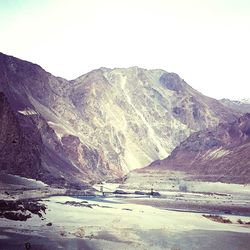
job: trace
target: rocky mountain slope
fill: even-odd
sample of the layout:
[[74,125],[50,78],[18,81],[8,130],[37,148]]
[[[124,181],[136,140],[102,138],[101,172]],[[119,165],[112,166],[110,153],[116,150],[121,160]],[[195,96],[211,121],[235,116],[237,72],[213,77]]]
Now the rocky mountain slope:
[[[239,113],[223,105],[218,101],[207,97],[192,88],[176,74],[160,70],[147,70],[136,67],[125,69],[114,69],[100,68],[71,81],[51,75],[39,66],[4,54],[0,54],[0,92],[4,93],[14,118],[16,129],[25,142],[33,146],[26,146],[28,155],[31,149],[39,171],[32,173],[39,178],[44,175],[43,170],[47,173],[45,180],[52,182],[57,178],[62,182],[68,182],[69,180],[86,181],[117,177],[131,169],[142,167],[157,159],[162,159],[169,155],[176,146],[193,132],[212,127],[222,122],[233,121]],[[10,168],[4,163],[1,168],[14,173],[22,173],[26,176],[31,175],[30,171],[20,171],[25,166],[17,163]],[[8,132],[8,127],[4,126],[2,135]],[[7,155],[0,152],[3,160]],[[23,146],[18,150],[23,152]],[[0,121],[4,123],[6,118]],[[29,164],[33,165],[31,159]]]
[[250,183],[250,114],[246,113],[233,123],[221,123],[216,128],[194,133],[177,147],[173,151],[169,157],[161,161],[154,162],[148,167],[149,169],[168,170],[174,170],[183,171],[199,179],[206,180],[241,183]]
[[227,107],[228,107],[236,111],[244,113],[250,113],[250,100],[244,99],[239,101],[235,100],[225,99],[221,99],[220,102]]
[[3,93],[0,93],[0,153],[0,168],[9,172],[14,172],[17,174],[22,174],[26,175],[30,174],[30,177],[34,177],[39,174],[39,170],[40,160],[39,156],[40,154],[40,149],[38,145],[41,144],[41,138],[37,136],[36,126],[33,131],[31,129],[29,132],[29,136],[22,131],[18,121],[11,109],[9,104],[6,98]]
[[[56,115],[54,109],[49,107],[49,103],[55,103],[63,100],[58,100],[56,92],[58,88],[54,90],[49,89],[48,82],[52,82],[56,85],[60,86],[61,79],[52,76],[36,65],[7,56],[1,54],[0,59],[1,68],[0,73],[0,109],[0,170],[9,173],[31,178],[36,178],[50,184],[69,185],[84,185],[92,181],[98,181],[104,178],[110,179],[122,175],[116,167],[112,169],[112,165],[108,164],[101,152],[81,142],[79,138],[69,133],[65,133],[59,138],[50,124],[50,118],[55,119],[60,116],[60,109]],[[67,100],[61,107],[67,109]],[[46,103],[48,107],[41,104]]]
[[[47,183],[52,184],[67,185],[74,186],[80,184],[84,185],[90,181],[96,181],[106,177],[112,178],[116,171],[110,171],[109,166],[94,149],[88,148],[79,141],[79,138],[69,135],[63,137],[61,142],[57,137],[53,131],[42,117],[37,114],[30,115],[14,114],[4,94],[0,92],[0,169],[4,172],[41,180]],[[99,160],[100,170],[96,167]],[[80,159],[84,159],[80,163]]]
[[147,70],[134,67],[126,69],[109,69],[103,68],[91,72],[78,78],[71,82],[72,86],[70,97],[78,113],[78,118],[71,122],[72,124],[85,140],[95,147],[101,148],[107,157],[113,164],[121,166],[125,170],[129,170],[142,167],[156,159],[161,159],[165,157],[183,140],[189,136],[192,132],[214,126],[223,121],[233,120],[235,118],[232,112],[215,100],[204,96],[190,87],[187,83],[176,74],[172,73],[168,73],[162,70]]

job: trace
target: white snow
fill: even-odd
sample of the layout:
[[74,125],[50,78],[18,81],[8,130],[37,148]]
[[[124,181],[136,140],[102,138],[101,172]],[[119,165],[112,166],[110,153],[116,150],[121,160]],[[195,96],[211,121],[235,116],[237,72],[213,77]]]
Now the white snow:
[[249,98],[246,98],[242,99],[234,101],[237,105],[237,101],[239,105],[242,104],[250,104],[250,99]]
[[[47,210],[45,215],[45,220],[40,220],[37,215],[25,222],[18,222],[1,219],[1,227],[10,232],[15,232],[28,235],[36,235],[53,237],[53,239],[64,240],[64,241],[77,238],[82,239],[90,245],[92,249],[174,249],[173,246],[179,246],[178,249],[184,249],[182,241],[179,236],[184,236],[188,237],[194,232],[198,232],[195,239],[195,246],[204,245],[204,232],[208,235],[211,233],[222,232],[235,234],[240,233],[250,234],[250,228],[237,223],[238,218],[244,221],[250,221],[250,217],[229,215],[223,217],[230,219],[233,223],[231,224],[226,224],[215,222],[203,217],[201,213],[194,213],[182,211],[171,211],[145,205],[139,205],[129,202],[122,198],[98,198],[91,198],[86,197],[82,199],[64,196],[55,196],[43,201],[47,206]],[[66,201],[77,202],[87,205],[92,205],[92,208],[83,206],[76,206],[64,204]],[[164,246],[164,240],[172,241],[172,245]],[[115,189],[117,184],[107,184],[111,189]],[[45,225],[49,222],[53,224],[49,227]],[[147,198],[153,202],[156,198]],[[185,249],[194,249],[191,241],[191,248]],[[153,246],[151,240],[155,240]],[[225,250],[218,245],[219,249]]]
[[245,185],[241,184],[233,184],[218,182],[214,182],[198,181],[188,180],[188,176],[186,176],[183,172],[173,171],[159,171],[153,170],[151,171],[150,170],[143,172],[138,172],[134,171],[129,173],[126,182],[121,186],[126,189],[141,190],[149,190],[153,188],[157,191],[161,192],[164,191],[179,191],[180,185],[184,184],[189,192],[204,192],[232,194],[241,194],[250,195],[250,184]]
[[[96,204],[100,206],[93,206],[93,209],[85,207],[78,207],[67,205],[58,204],[58,202],[73,201],[79,202],[83,201],[82,199],[60,196],[62,197],[52,197],[46,203],[50,209],[47,214],[46,219],[53,222],[58,226],[63,226],[67,228],[84,225],[85,230],[87,234],[94,231],[105,230],[109,231],[110,227],[115,230],[119,229],[117,233],[122,229],[130,228],[141,230],[163,229],[167,231],[175,233],[182,231],[188,231],[196,229],[201,230],[224,230],[236,232],[245,232],[250,233],[249,228],[239,226],[232,224],[222,224],[214,222],[202,217],[202,214],[196,213],[180,212],[165,210],[145,205],[127,204],[117,200],[116,198],[108,198],[104,201],[92,200],[84,200],[91,204]],[[235,220],[243,217],[230,215],[231,216],[225,216]],[[250,219],[245,217],[244,217],[244,220]]]
[[35,110],[31,109],[25,109],[23,110],[19,110],[18,113],[22,113],[21,114],[29,116],[30,115],[37,115],[38,114]]

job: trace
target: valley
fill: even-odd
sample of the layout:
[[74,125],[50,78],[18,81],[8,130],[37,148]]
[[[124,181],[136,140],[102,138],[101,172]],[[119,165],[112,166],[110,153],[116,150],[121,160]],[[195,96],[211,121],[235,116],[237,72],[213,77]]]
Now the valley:
[[0,249],[35,249],[39,250],[60,249],[149,249],[190,250],[188,249],[249,250],[250,241],[250,117],[247,103],[225,100],[218,100],[205,96],[190,86],[178,74],[159,69],[149,70],[137,67],[123,68],[99,68],[72,80],[68,80],[53,76],[38,65],[0,53],[0,232]]

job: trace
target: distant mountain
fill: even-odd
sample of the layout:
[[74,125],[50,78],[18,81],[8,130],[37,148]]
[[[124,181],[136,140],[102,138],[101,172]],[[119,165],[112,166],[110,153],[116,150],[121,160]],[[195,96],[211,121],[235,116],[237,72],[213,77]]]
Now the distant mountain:
[[216,128],[194,133],[177,147],[173,151],[169,157],[161,161],[155,161],[147,168],[165,170],[169,169],[183,171],[192,176],[196,179],[239,183],[250,183],[250,114],[245,114],[233,123],[221,123]]
[[238,111],[244,113],[250,113],[250,100],[246,99],[238,100],[222,99],[221,98],[220,102],[227,107],[228,107],[236,111]]
[[[15,144],[9,143],[5,151],[0,151],[0,169],[28,177],[35,177],[50,183],[88,182],[118,177],[130,170],[136,168],[140,168],[155,160],[167,157],[175,147],[188,137],[191,133],[213,127],[222,122],[233,122],[240,113],[222,105],[219,101],[205,96],[192,88],[176,74],[160,70],[148,70],[135,67],[124,69],[114,69],[100,68],[71,81],[56,77],[47,72],[37,65],[0,53],[0,91],[7,108],[12,115],[16,130],[20,135],[24,144],[30,145],[13,149]],[[11,160],[5,155],[12,150],[17,150],[21,152],[20,159],[30,152],[30,159],[29,163],[22,164],[18,161],[10,164],[6,163]],[[2,128],[1,136],[14,133],[5,123],[10,122],[6,116],[0,120]],[[32,166],[37,170],[31,173]],[[16,151],[12,155],[15,159]]]

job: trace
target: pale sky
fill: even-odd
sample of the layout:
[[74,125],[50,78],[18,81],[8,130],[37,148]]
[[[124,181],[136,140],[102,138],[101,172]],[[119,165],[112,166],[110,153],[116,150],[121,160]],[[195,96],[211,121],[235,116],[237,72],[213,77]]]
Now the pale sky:
[[105,67],[109,68],[138,66],[146,69],[160,68],[170,72],[176,72],[188,83],[193,87],[206,95],[217,98],[228,98],[235,99],[250,98],[250,0],[0,0],[0,51],[38,64],[53,74],[68,79],[73,79],[96,68]]

